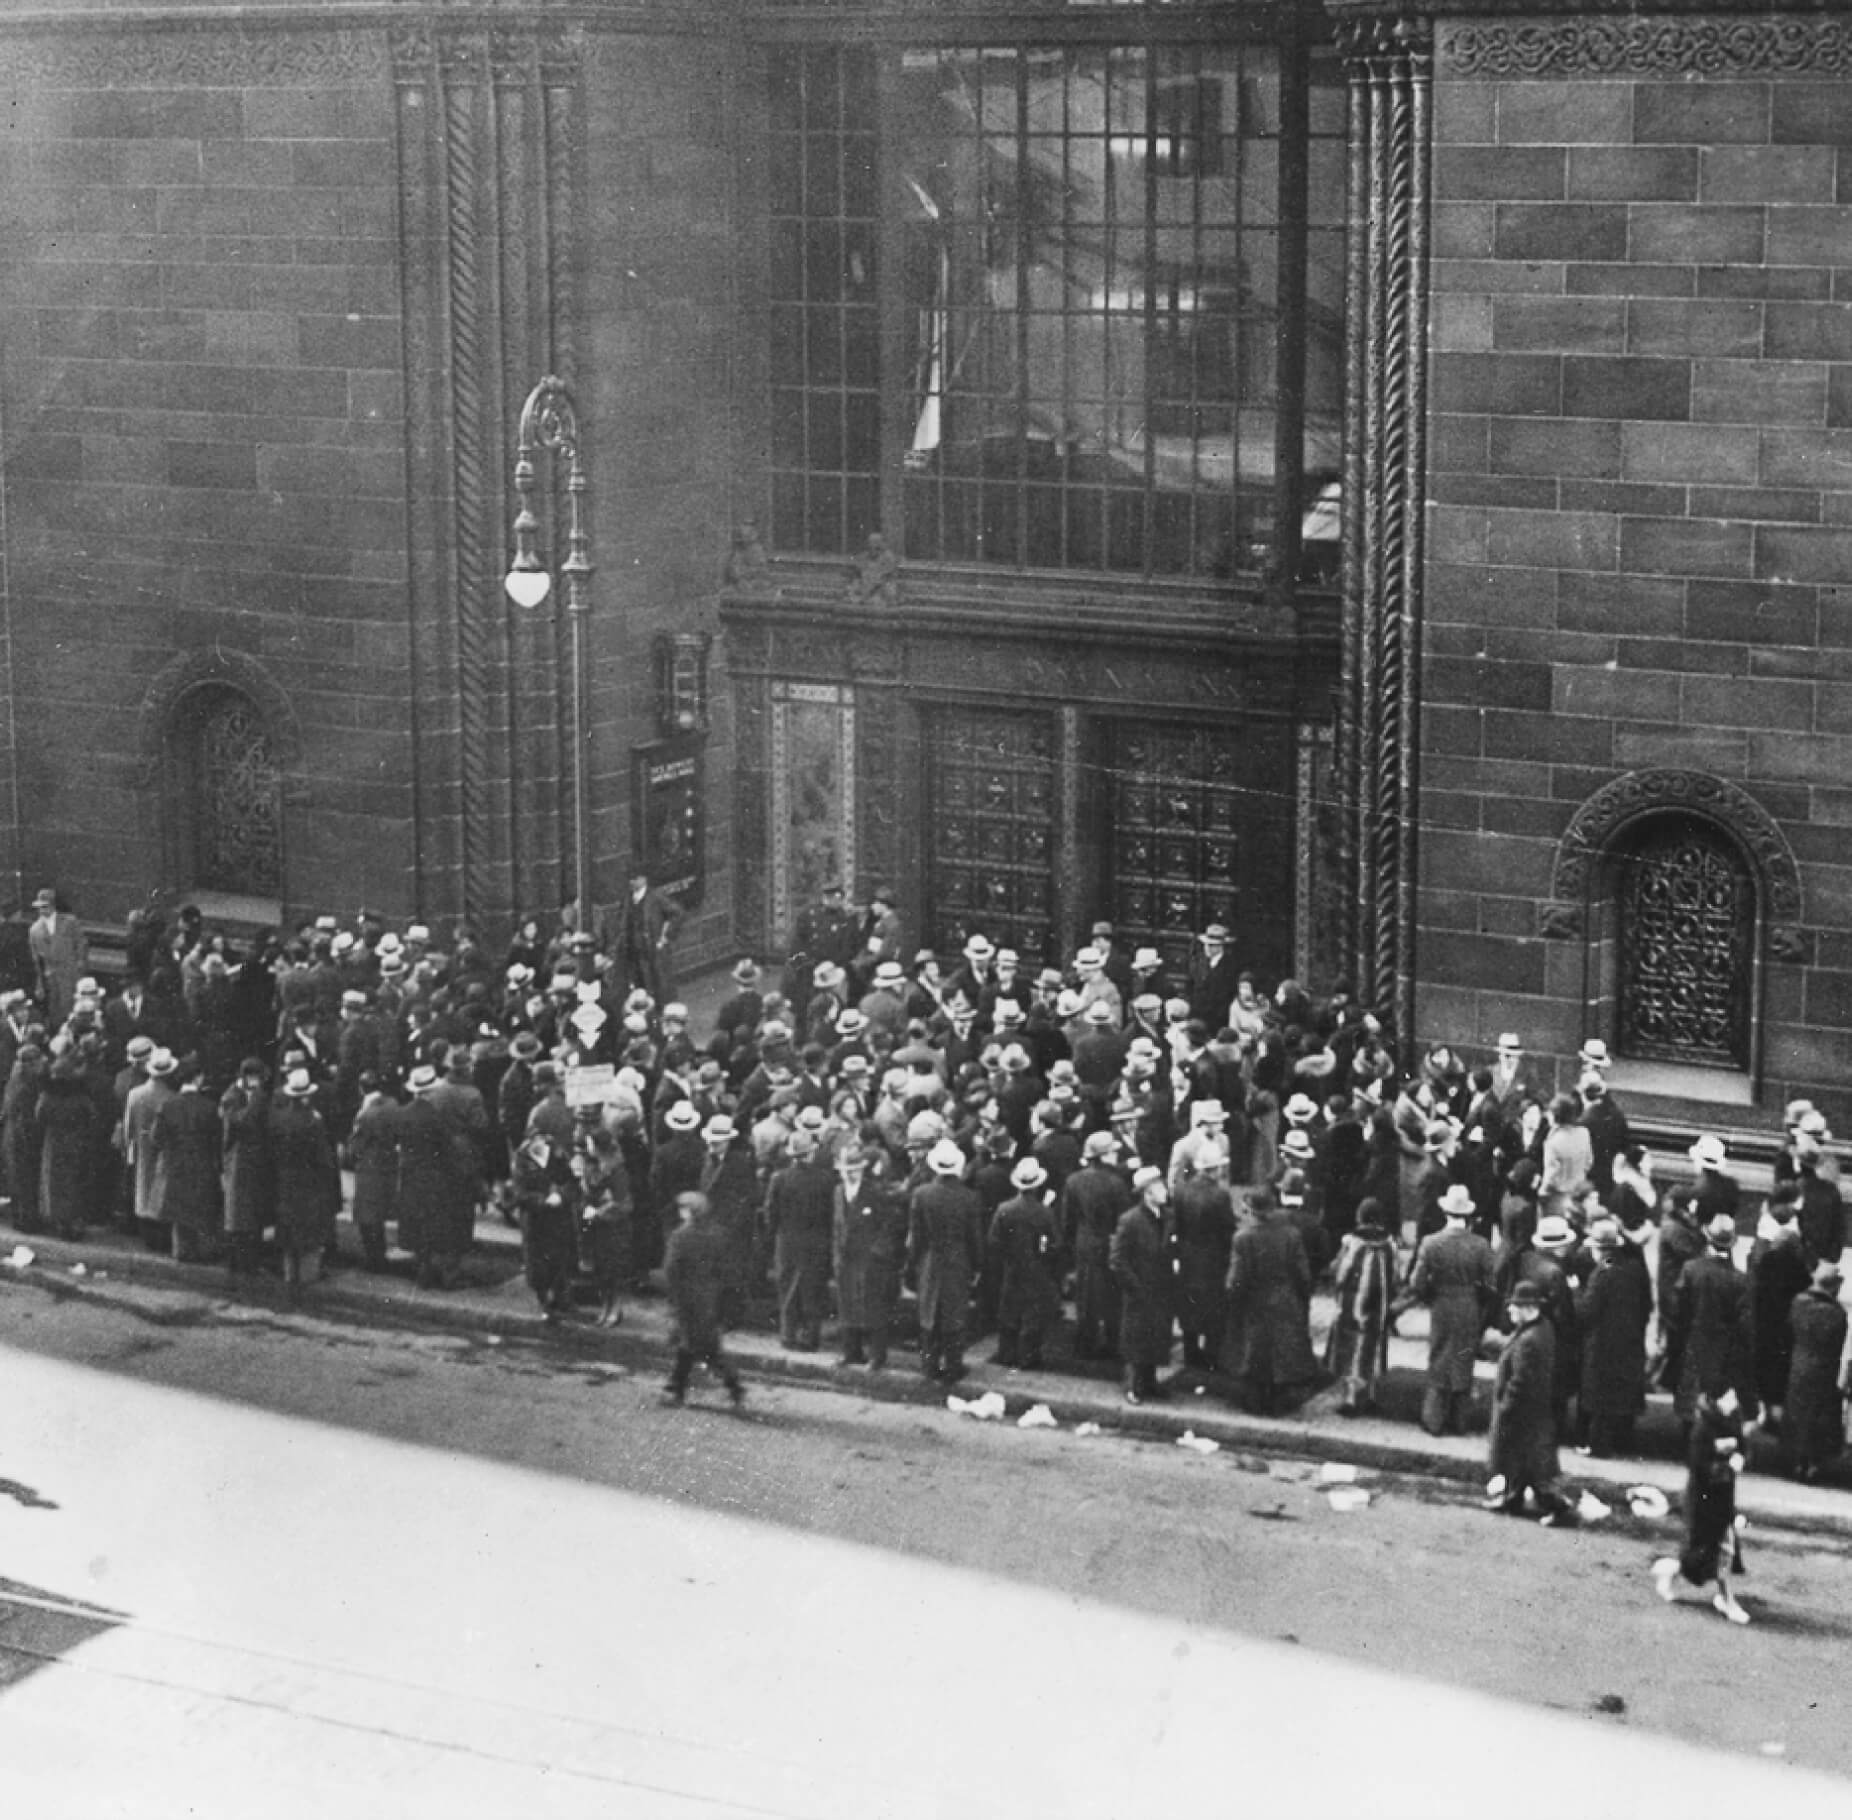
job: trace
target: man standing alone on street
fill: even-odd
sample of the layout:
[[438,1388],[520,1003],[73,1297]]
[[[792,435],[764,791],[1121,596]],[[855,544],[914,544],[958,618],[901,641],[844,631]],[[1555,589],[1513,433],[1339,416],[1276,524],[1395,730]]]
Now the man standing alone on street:
[[706,1196],[692,1190],[676,1196],[676,1210],[680,1224],[668,1239],[663,1266],[673,1323],[675,1354],[663,1400],[674,1405],[681,1405],[695,1364],[704,1364],[721,1379],[735,1408],[743,1403],[746,1390],[722,1346],[723,1310],[730,1274],[727,1239],[712,1216]]

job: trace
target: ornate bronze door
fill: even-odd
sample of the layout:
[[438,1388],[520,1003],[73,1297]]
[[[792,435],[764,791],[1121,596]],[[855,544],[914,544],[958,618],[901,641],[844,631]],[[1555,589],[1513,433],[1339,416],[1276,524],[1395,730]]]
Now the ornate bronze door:
[[948,968],[970,933],[981,932],[999,945],[1016,948],[1026,966],[1038,966],[1051,958],[1056,804],[1053,719],[1045,715],[948,707],[932,713],[927,722],[927,822],[924,837],[927,924]]
[[188,704],[186,786],[192,834],[192,884],[197,887],[259,897],[276,897],[281,893],[281,810],[279,778],[267,731],[255,705],[238,689],[202,689]]
[[1755,900],[1754,882],[1742,855],[1706,822],[1679,815],[1654,821],[1622,857],[1617,889],[1620,940],[1619,1049],[1625,1055],[1739,1069],[1748,1067]]
[[1252,721],[1239,728],[1119,724],[1111,732],[1108,799],[1111,902],[1121,945],[1155,945],[1173,971],[1182,975],[1195,952],[1195,937],[1211,922],[1230,928],[1234,955],[1267,983],[1289,974],[1293,955],[1295,774],[1290,723]]

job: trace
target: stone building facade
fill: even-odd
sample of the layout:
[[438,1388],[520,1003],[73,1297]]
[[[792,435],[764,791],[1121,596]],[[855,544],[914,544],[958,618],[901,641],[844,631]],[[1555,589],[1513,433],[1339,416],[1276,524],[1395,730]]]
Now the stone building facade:
[[[113,921],[157,883],[292,917],[327,907],[503,923],[570,895],[573,687],[584,684],[596,899],[641,867],[690,895],[685,962],[778,948],[824,878],[896,889],[909,933],[944,946],[974,929],[1054,957],[1102,916],[1180,958],[1203,923],[1224,920],[1259,975],[1352,980],[1410,1039],[1478,1051],[1512,1027],[1564,1078],[1584,1037],[1603,1036],[1633,1105],[1673,1123],[1759,1127],[1798,1093],[1852,1118],[1852,631],[1852,298],[1852,21],[1840,6],[1777,12],[1040,0],[587,0],[581,5],[153,6],[126,17],[1,6],[0,446],[5,448],[0,863],[17,887],[54,877],[87,915]],[[576,680],[562,610],[508,604],[516,425],[529,388],[553,371],[576,399],[595,567],[588,664]],[[558,557],[564,469],[537,461],[540,544]]]

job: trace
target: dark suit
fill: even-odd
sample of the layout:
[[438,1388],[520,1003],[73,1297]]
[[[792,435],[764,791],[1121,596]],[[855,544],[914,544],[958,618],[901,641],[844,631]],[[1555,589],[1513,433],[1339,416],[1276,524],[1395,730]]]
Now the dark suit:
[[625,990],[643,987],[660,1005],[664,992],[663,951],[680,921],[681,911],[667,894],[652,887],[639,898],[628,892],[618,910],[614,951]]
[[908,1258],[917,1275],[923,1370],[929,1375],[951,1378],[962,1374],[967,1312],[971,1287],[983,1255],[981,1228],[982,1205],[976,1192],[956,1180],[936,1177],[913,1191],[910,1204]]

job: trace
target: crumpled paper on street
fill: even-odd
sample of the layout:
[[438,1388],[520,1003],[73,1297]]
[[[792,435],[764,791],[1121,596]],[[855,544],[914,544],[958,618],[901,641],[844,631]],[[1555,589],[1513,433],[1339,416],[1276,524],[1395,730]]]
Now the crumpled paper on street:
[[11,1267],[20,1270],[28,1269],[36,1260],[36,1254],[28,1247],[22,1244],[16,1246],[6,1260]]
[[1005,1399],[999,1392],[989,1391],[974,1399],[965,1399],[952,1394],[946,1398],[946,1407],[953,1413],[965,1414],[979,1420],[994,1421],[1003,1419],[1008,1407]]
[[1102,1426],[1098,1422],[1087,1421],[1078,1425],[1074,1431],[1076,1437],[1087,1438],[1094,1437],[1103,1433]]
[[1578,1516],[1583,1523],[1590,1523],[1599,1521],[1611,1515],[1610,1507],[1591,1492],[1583,1490],[1576,1506]]
[[1208,1437],[1198,1437],[1192,1430],[1187,1430],[1177,1438],[1175,1444],[1204,1456],[1216,1453],[1220,1450],[1220,1443]]
[[1655,1486],[1643,1484],[1629,1487],[1625,1494],[1632,1513],[1635,1517],[1647,1520],[1657,1520],[1665,1518],[1669,1513],[1669,1504],[1664,1494]]
[[1327,1493],[1328,1502],[1333,1510],[1341,1513],[1363,1509],[1370,1503],[1372,1494],[1368,1489],[1353,1484],[1336,1486]]
[[1060,1426],[1047,1404],[1037,1404],[1024,1413],[1017,1421],[1018,1428],[1054,1428]]
[[1342,1484],[1354,1484],[1358,1477],[1357,1468],[1351,1464],[1332,1461],[1327,1461],[1321,1465],[1318,1476],[1321,1483],[1329,1485]]

